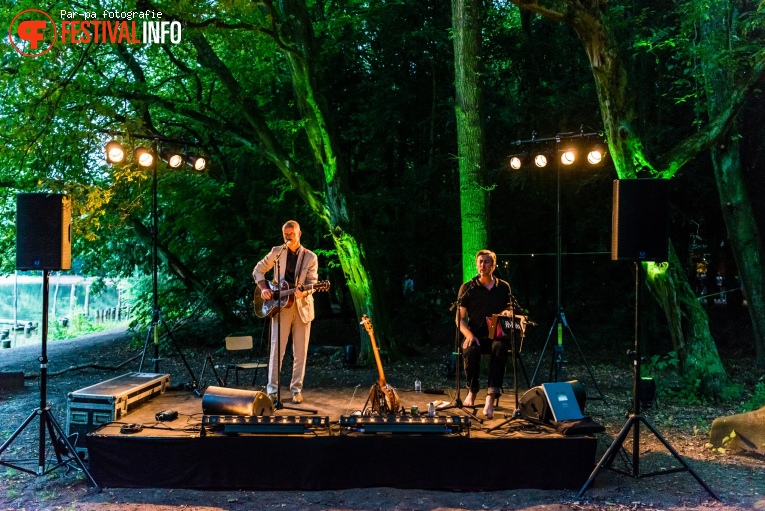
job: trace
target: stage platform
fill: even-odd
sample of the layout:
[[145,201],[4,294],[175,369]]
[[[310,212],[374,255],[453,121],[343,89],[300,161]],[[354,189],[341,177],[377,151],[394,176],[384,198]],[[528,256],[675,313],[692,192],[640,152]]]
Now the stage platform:
[[[225,433],[218,427],[203,426],[202,400],[189,391],[167,391],[115,422],[102,426],[87,436],[89,470],[98,483],[105,487],[296,490],[317,490],[368,487],[385,487],[445,490],[493,490],[523,488],[552,489],[578,489],[584,484],[595,465],[597,439],[592,435],[564,436],[547,427],[516,420],[492,432],[486,430],[503,422],[514,401],[511,393],[505,394],[494,418],[481,424],[470,419],[470,428],[455,428],[451,435],[432,427],[419,432],[411,427],[360,433],[357,428],[341,427],[340,419],[350,417],[363,407],[368,390],[328,388],[304,390],[305,402],[293,408],[317,410],[317,415],[290,408],[289,393],[283,394],[285,409],[276,411],[274,418],[292,423],[315,422],[317,426],[308,425],[298,433],[259,432]],[[407,411],[414,405],[427,412],[427,403],[436,399],[448,400],[447,396],[408,393],[400,397]],[[154,416],[165,410],[177,410],[178,419],[160,423]],[[140,424],[144,429],[134,433],[121,433],[125,423]],[[439,417],[462,414],[458,409],[437,412]]]

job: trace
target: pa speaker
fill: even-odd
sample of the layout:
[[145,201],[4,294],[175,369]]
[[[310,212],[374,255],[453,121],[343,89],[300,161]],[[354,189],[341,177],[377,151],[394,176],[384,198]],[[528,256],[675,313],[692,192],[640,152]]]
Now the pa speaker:
[[16,242],[16,269],[21,270],[67,270],[71,268],[71,200],[64,194],[23,193],[17,195]]
[[650,261],[667,261],[668,255],[669,182],[665,179],[630,179],[613,181],[612,245],[611,260]]

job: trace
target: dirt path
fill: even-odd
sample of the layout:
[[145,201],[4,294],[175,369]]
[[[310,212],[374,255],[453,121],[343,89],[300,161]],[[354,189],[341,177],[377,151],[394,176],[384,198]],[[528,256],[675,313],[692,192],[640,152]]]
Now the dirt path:
[[[656,418],[663,433],[710,486],[721,495],[723,502],[715,502],[687,472],[637,480],[605,470],[582,501],[575,501],[576,491],[517,490],[492,492],[445,492],[381,488],[307,492],[217,491],[106,488],[100,493],[89,493],[81,474],[60,469],[42,478],[0,467],[0,509],[51,510],[59,509],[96,510],[223,510],[240,511],[258,509],[311,510],[450,510],[521,509],[553,511],[561,510],[640,509],[708,509],[730,511],[756,510],[765,511],[765,460],[751,455],[715,454],[704,447],[708,437],[683,424],[674,425],[663,410]],[[48,353],[50,374],[84,364],[117,365],[139,354],[140,347],[131,346],[130,336],[121,330],[90,335],[76,340],[51,342]],[[137,360],[118,371],[87,369],[69,371],[49,379],[48,399],[53,413],[61,424],[66,419],[66,393],[139,368]],[[39,404],[39,387],[35,378],[29,378],[21,390],[0,389],[0,440],[4,441]],[[599,436],[599,457],[625,422],[617,404],[624,400],[625,382],[621,380],[612,386],[606,385],[610,406],[594,406],[590,413],[607,426],[607,434]],[[39,345],[0,350],[0,371],[23,371],[28,374],[39,372]],[[670,466],[672,461],[655,439],[646,433],[641,439],[641,471]],[[27,428],[32,434],[20,436],[4,453],[3,458],[14,459],[26,454],[33,456],[37,453],[36,428]],[[309,361],[309,377],[317,381],[331,377],[342,380],[342,370],[325,359]],[[180,382],[188,379],[184,369],[174,356],[163,363],[162,372],[171,372],[171,381]],[[684,409],[670,411],[676,417],[683,414],[698,418],[716,414],[718,410]],[[187,353],[193,368],[201,366],[201,354]],[[455,472],[470,469],[460,460],[455,460]],[[409,370],[423,372],[423,362]],[[507,460],[507,463],[525,463],[530,460]]]

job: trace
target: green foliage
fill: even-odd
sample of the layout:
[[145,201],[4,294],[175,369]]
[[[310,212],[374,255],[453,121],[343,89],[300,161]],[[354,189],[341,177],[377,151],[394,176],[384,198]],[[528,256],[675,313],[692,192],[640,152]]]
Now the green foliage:
[[741,407],[739,412],[746,412],[750,411],[757,410],[765,406],[765,382],[760,381],[755,385],[753,393]]

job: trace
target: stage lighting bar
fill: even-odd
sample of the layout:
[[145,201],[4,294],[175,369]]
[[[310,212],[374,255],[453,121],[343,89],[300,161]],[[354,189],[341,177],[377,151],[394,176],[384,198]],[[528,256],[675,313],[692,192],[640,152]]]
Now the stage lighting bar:
[[223,434],[238,433],[255,433],[302,434],[313,428],[329,428],[329,416],[246,416],[224,415],[202,415],[202,425],[209,427],[223,427]]
[[445,434],[458,433],[470,428],[470,422],[467,417],[457,416],[400,416],[396,415],[386,416],[363,416],[354,415],[350,416],[340,416],[340,426],[349,430],[361,433],[436,433]]
[[583,129],[581,131],[559,134],[553,137],[537,138],[535,131],[530,140],[518,140],[512,143],[516,146],[526,146],[527,150],[509,156],[509,167],[514,170],[519,170],[530,167],[535,168],[546,168],[551,163],[555,163],[554,158],[559,158],[558,163],[565,167],[572,166],[580,160],[585,161],[591,166],[598,166],[603,164],[607,150],[602,133],[593,132],[585,133]]

